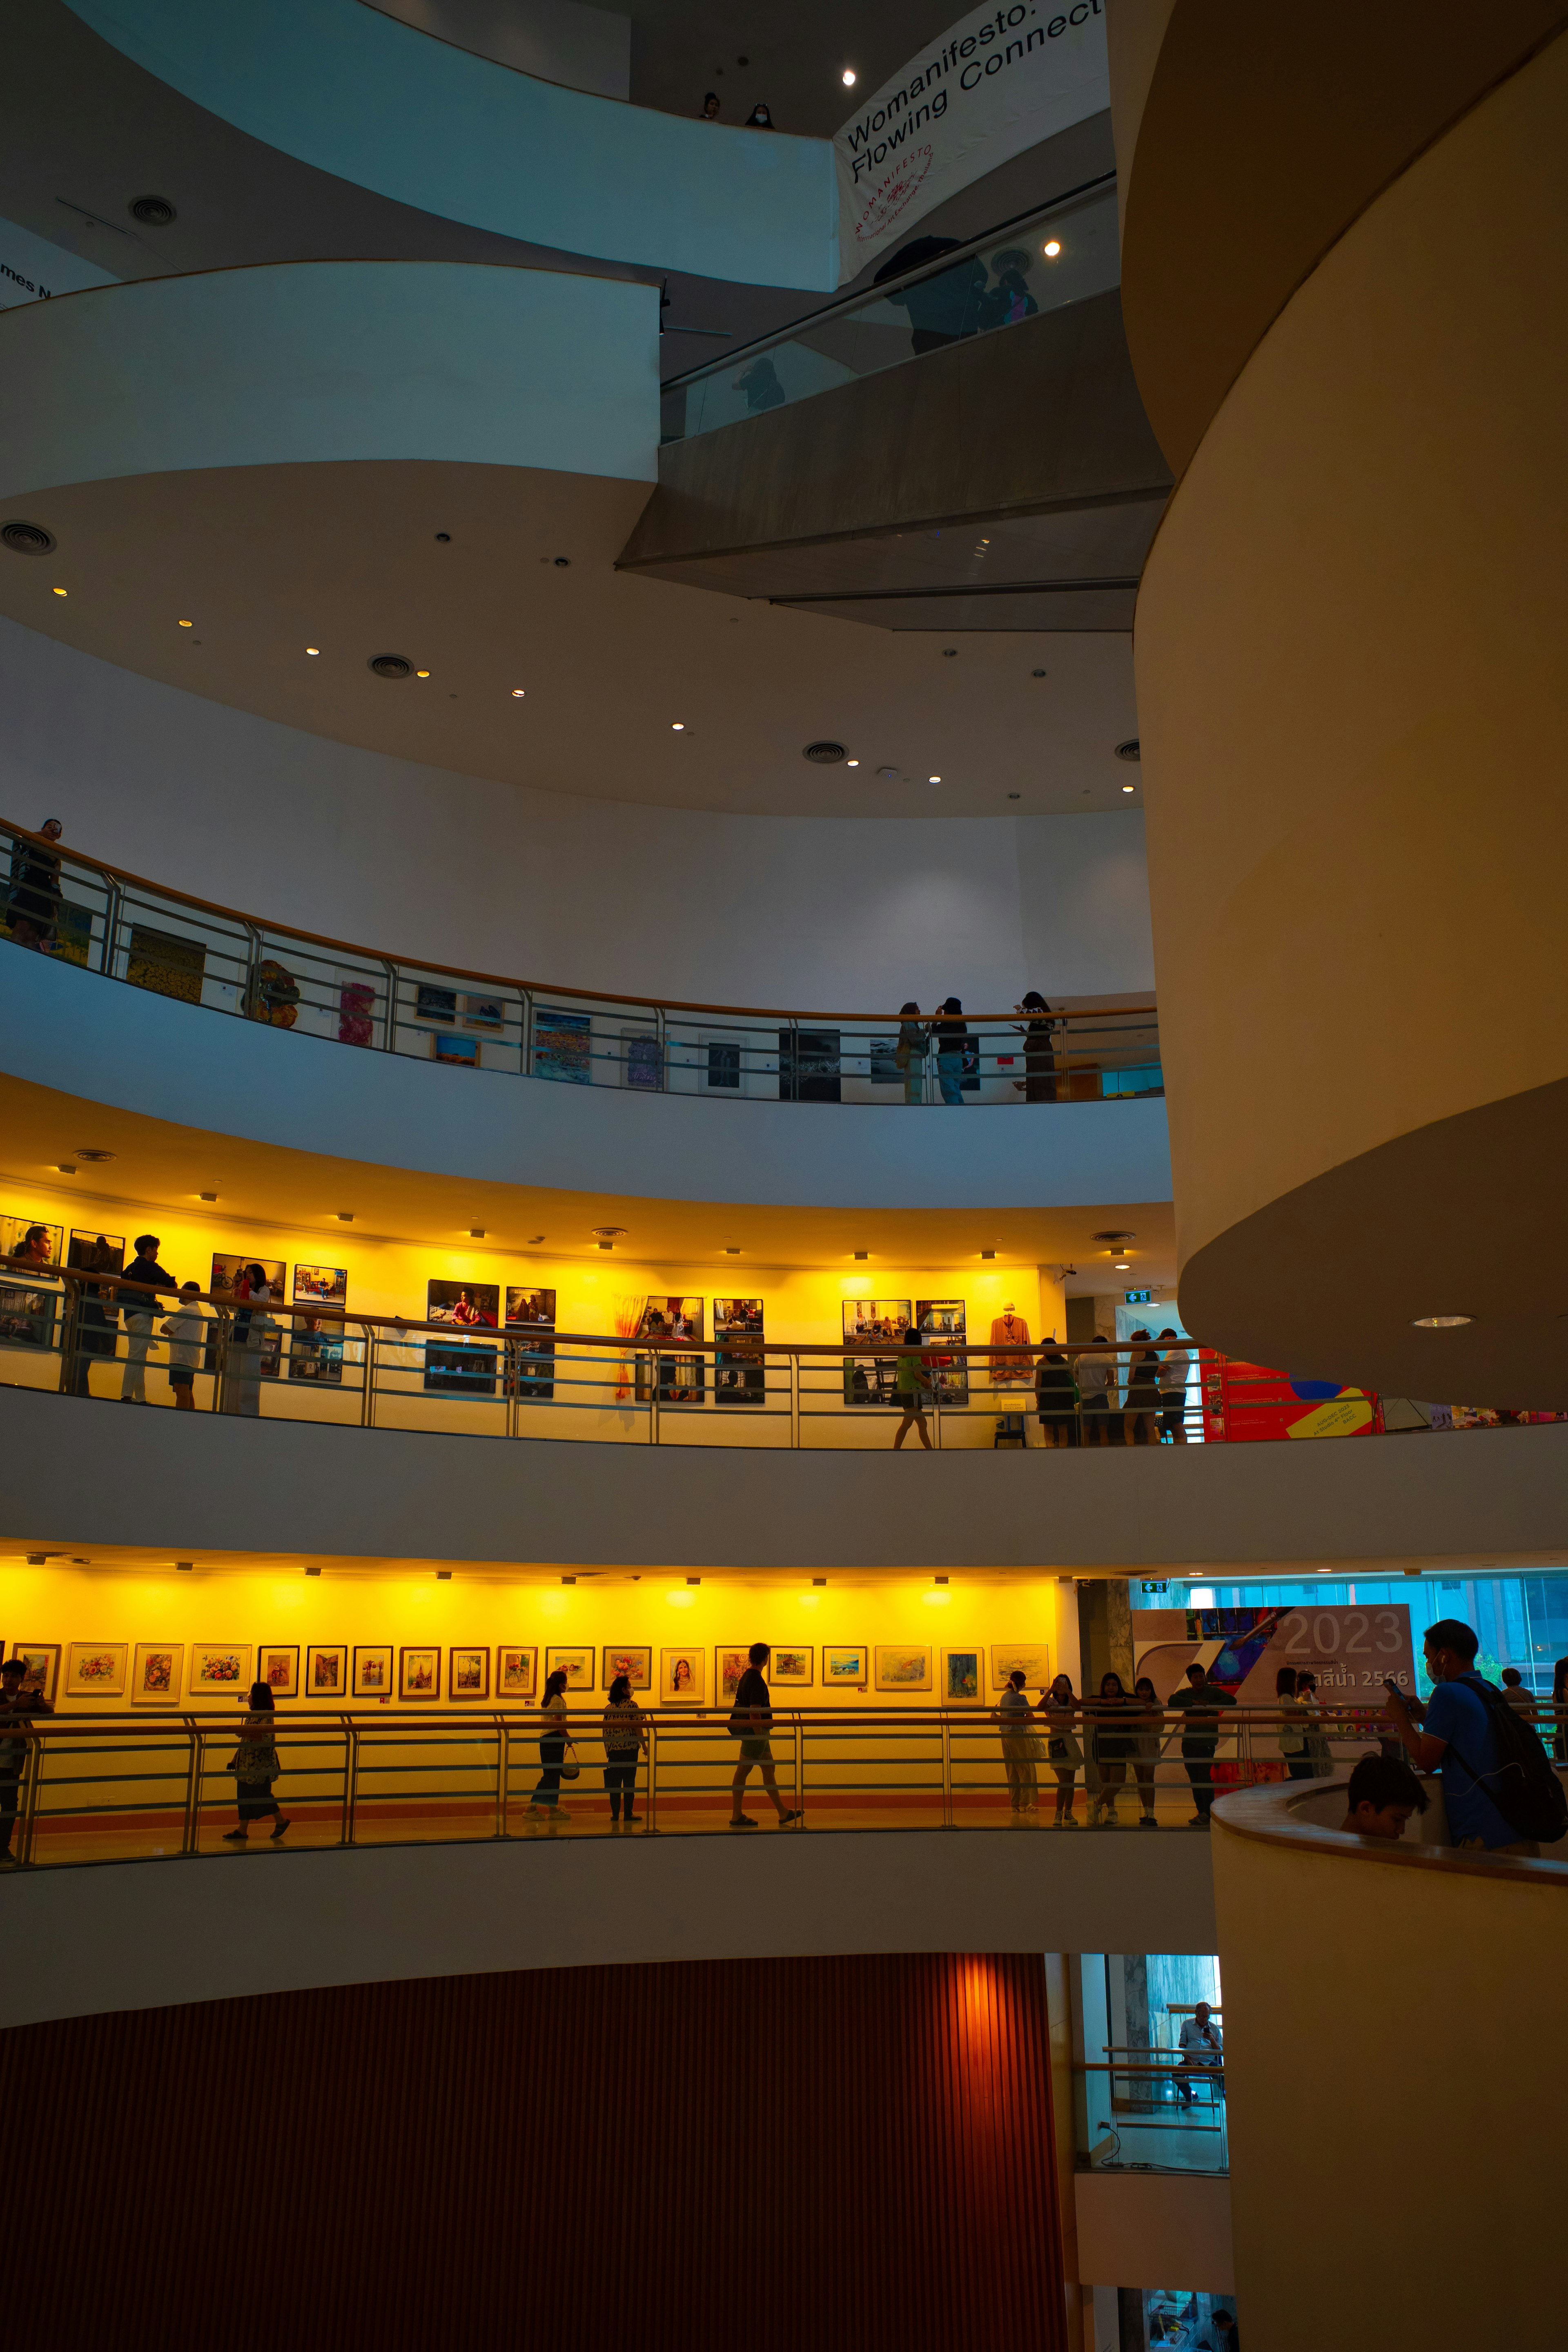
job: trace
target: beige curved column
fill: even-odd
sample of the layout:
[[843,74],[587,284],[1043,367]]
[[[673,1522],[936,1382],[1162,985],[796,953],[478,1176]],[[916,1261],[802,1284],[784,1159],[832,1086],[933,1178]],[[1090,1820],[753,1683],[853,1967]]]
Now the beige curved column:
[[[1139,604],[1136,662],[1184,1314],[1194,1332],[1242,1356],[1405,1394],[1515,1405],[1568,1405],[1568,1265],[1559,1207],[1568,1140],[1568,990],[1563,986],[1568,496],[1562,414],[1568,363],[1562,270],[1568,233],[1568,41],[1554,40],[1490,88],[1360,211],[1265,329],[1198,439],[1152,551]],[[1468,1314],[1468,1328],[1422,1331],[1414,1318]],[[1128,211],[1130,257],[1137,223],[1142,139]]]

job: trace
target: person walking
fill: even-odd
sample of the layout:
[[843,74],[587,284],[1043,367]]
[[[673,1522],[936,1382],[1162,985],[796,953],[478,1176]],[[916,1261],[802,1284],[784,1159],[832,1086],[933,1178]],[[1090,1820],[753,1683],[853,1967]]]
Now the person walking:
[[[155,1304],[145,1289],[121,1287],[118,1295],[127,1337],[127,1355],[121,1381],[121,1401],[145,1404],[145,1365],[153,1331]],[[176,1291],[175,1280],[158,1264],[159,1237],[147,1234],[134,1239],[135,1256],[122,1276],[123,1283]]]
[[949,995],[930,1024],[937,1047],[936,1056],[939,1087],[944,1106],[963,1107],[962,1085],[969,1051],[969,1032],[959,997]]
[[1024,1036],[1026,1079],[1013,1081],[1015,1089],[1023,1093],[1026,1103],[1055,1103],[1058,1097],[1055,1044],[1056,1021],[1051,1017],[1049,1005],[1037,991],[1027,992],[1014,1010],[1028,1017],[1018,1034]]
[[1083,1759],[1075,1727],[1078,1706],[1071,1680],[1065,1673],[1058,1673],[1039,1703],[1047,1726],[1047,1756],[1058,1783],[1054,1826],[1079,1826],[1073,1810],[1077,1766]]
[[1289,1667],[1280,1667],[1276,1674],[1277,1707],[1285,1718],[1279,1734],[1279,1748],[1289,1779],[1309,1779],[1314,1777],[1314,1766],[1307,1751],[1307,1720],[1309,1712],[1297,1694],[1297,1671]]
[[1098,1696],[1085,1711],[1093,1717],[1091,1738],[1102,1792],[1092,1801],[1089,1826],[1118,1826],[1116,1805],[1119,1792],[1126,1779],[1128,1759],[1135,1750],[1135,1738],[1131,1725],[1131,1705],[1119,1674],[1110,1670],[1101,1676]]
[[540,1740],[541,1776],[528,1808],[529,1818],[546,1818],[552,1826],[567,1826],[568,1819],[561,1801],[560,1786],[568,1742],[566,1690],[568,1677],[564,1668],[557,1668],[547,1677],[542,1706],[542,1735]]
[[1043,1347],[1036,1368],[1035,1383],[1043,1444],[1048,1447],[1071,1447],[1080,1442],[1077,1413],[1078,1395],[1072,1366],[1053,1339]]
[[200,1303],[199,1285],[193,1280],[181,1285],[179,1306],[160,1327],[161,1334],[170,1340],[168,1375],[177,1410],[195,1410],[194,1382],[205,1355],[205,1331],[207,1319]]
[[1133,1769],[1141,1804],[1140,1827],[1159,1827],[1155,1812],[1155,1775],[1163,1736],[1163,1713],[1153,1682],[1148,1676],[1137,1678],[1134,1690],[1134,1723]]
[[1167,1707],[1184,1716],[1181,1751],[1193,1790],[1195,1811],[1188,1825],[1208,1830],[1215,1794],[1213,1773],[1219,1736],[1219,1719],[1223,1710],[1237,1705],[1233,1692],[1210,1681],[1206,1668],[1195,1662],[1186,1668],[1184,1685],[1172,1693]]
[[[1158,1381],[1162,1432],[1174,1444],[1186,1444],[1185,1406],[1191,1360],[1189,1352],[1179,1344],[1178,1334],[1169,1326],[1158,1335],[1163,1352],[1160,1358]],[[1165,1348],[1166,1341],[1178,1343]]]
[[250,1822],[270,1816],[273,1820],[272,1843],[280,1840],[291,1824],[281,1814],[272,1789],[282,1769],[275,1744],[275,1699],[270,1685],[258,1679],[252,1685],[247,1704],[248,1709],[238,1744],[227,1768],[236,1776],[238,1826],[224,1834],[226,1842],[247,1843]]
[[639,1759],[647,1747],[642,1712],[633,1696],[629,1677],[622,1673],[612,1681],[603,1718],[603,1737],[606,1760],[604,1776],[610,1804],[612,1830],[619,1828],[623,1817],[628,1826],[640,1818],[634,1811],[636,1777]]
[[776,1773],[769,1735],[772,1722],[771,1696],[763,1671],[771,1655],[768,1643],[754,1642],[748,1651],[748,1665],[739,1683],[729,1723],[730,1733],[740,1739],[740,1759],[733,1776],[731,1828],[752,1828],[758,1825],[743,1811],[744,1785],[753,1766],[760,1767],[763,1789],[773,1806],[779,1827],[800,1820],[800,1810],[786,1810],[777,1789]]
[[901,1352],[896,1360],[895,1385],[902,1417],[895,1437],[893,1450],[900,1450],[911,1425],[917,1429],[923,1449],[931,1451],[931,1443],[925,1417],[924,1396],[931,1384],[931,1374],[922,1354],[920,1331],[912,1326],[904,1329]]
[[0,1867],[16,1867],[16,1858],[12,1852],[12,1837],[19,1809],[20,1787],[28,1750],[27,1718],[53,1715],[54,1709],[41,1689],[25,1690],[26,1661],[16,1656],[0,1664]]
[[903,1074],[904,1099],[906,1106],[921,1104],[924,1098],[924,1068],[928,1040],[918,1004],[910,1000],[900,1008],[900,1025],[894,1053],[895,1066]]
[[1012,1813],[1016,1819],[1026,1816],[1034,1821],[1038,1801],[1037,1743],[1033,1734],[1033,1714],[1026,1692],[1026,1675],[1022,1669],[1012,1670],[997,1712]]

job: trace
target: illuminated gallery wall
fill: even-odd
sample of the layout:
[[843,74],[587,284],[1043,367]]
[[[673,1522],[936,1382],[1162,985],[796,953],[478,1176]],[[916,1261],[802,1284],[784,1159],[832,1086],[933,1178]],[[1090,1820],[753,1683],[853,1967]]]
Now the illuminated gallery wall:
[[265,1673],[283,1706],[395,1705],[406,1687],[410,1702],[456,1711],[476,1705],[527,1705],[553,1664],[568,1669],[570,1706],[598,1707],[611,1675],[626,1662],[645,1705],[725,1702],[723,1656],[763,1639],[775,1650],[773,1681],[778,1706],[936,1705],[938,1701],[993,1706],[1013,1664],[1035,1679],[1079,1666],[1076,1599],[1072,1581],[1037,1576],[1008,1582],[956,1575],[944,1586],[913,1574],[874,1580],[836,1576],[821,1586],[786,1573],[766,1581],[707,1575],[700,1583],[616,1569],[601,1579],[581,1570],[574,1584],[460,1568],[444,1580],[430,1564],[304,1573],[298,1566],[133,1569],[17,1561],[0,1560],[0,1629],[7,1654],[37,1652],[61,1710],[156,1712],[160,1706],[225,1707],[237,1703],[252,1675]]

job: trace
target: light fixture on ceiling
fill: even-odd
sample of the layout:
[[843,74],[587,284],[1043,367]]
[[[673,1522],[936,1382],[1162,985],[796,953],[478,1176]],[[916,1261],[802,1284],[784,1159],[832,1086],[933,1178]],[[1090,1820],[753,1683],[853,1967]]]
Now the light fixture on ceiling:
[[305,650],[309,657],[315,657],[319,656],[321,649],[313,646],[307,646]]
[[1020,793],[1014,792],[1009,792],[1007,796],[1010,800],[1016,801],[1021,797]]
[[671,731],[685,731],[685,722],[671,722]]
[[1467,1314],[1446,1314],[1412,1318],[1413,1328],[1440,1329],[1468,1326],[1474,1319]]
[[860,763],[858,759],[851,758],[846,761],[846,765],[850,768],[858,768]]
[[527,1245],[531,1246],[542,1244],[547,1237],[542,1234],[530,1238]]
[[58,596],[63,598],[68,596],[68,591],[61,586],[55,586],[52,592]]
[[722,1254],[729,1255],[738,1255],[742,1254],[739,1246],[724,1245]]
[[427,669],[422,669],[416,672],[416,677],[422,679],[428,678],[431,674]]
[[180,619],[177,623],[178,626],[188,629],[194,627],[194,623],[188,619]]
[[828,1581],[827,1576],[814,1576],[812,1580],[814,1587],[826,1587]]
[[1137,764],[1141,760],[1141,740],[1137,738],[1126,740],[1115,746],[1115,756],[1121,761]]
[[339,1212],[334,1213],[337,1222],[347,1223],[354,1221],[354,1213],[349,1212]]
[[1135,791],[1136,787],[1132,784],[1127,783],[1121,788],[1124,794],[1131,794]]
[[73,1156],[79,1160],[94,1163],[107,1162],[117,1157],[113,1151],[100,1148],[79,1147],[75,1150]]
[[983,1261],[990,1261],[994,1260],[996,1254],[995,1248],[982,1248],[978,1254]]
[[1042,252],[1047,257],[1055,258],[1059,255],[1061,248],[1059,241],[1053,238],[1046,242],[1042,247]]
[[368,658],[366,667],[380,678],[391,682],[405,680],[414,671],[414,663],[406,657],[393,654],[382,654]]
[[63,1175],[73,1176],[78,1172],[77,1165],[74,1161],[55,1163],[57,1171]]
[[858,1262],[868,1261],[871,1254],[868,1250],[856,1250],[853,1254],[855,1259]]
[[189,1572],[194,1570],[195,1563],[191,1560],[177,1560],[173,1564],[177,1571]]
[[176,208],[171,201],[157,194],[146,194],[132,200],[128,207],[132,216],[144,226],[162,227],[172,225],[177,216]]
[[1032,677],[1037,680],[1045,678],[1047,675],[1047,669],[1043,667],[1037,667],[1032,669],[1031,674]]
[[575,1575],[562,1574],[561,1583],[565,1586],[574,1586],[576,1581]]
[[0,526],[0,541],[9,551],[26,556],[42,556],[55,551],[57,545],[54,536],[43,527],[22,520],[14,520]]
[[846,67],[841,73],[841,80],[844,87],[848,88],[854,87],[858,79],[856,70]]
[[947,1574],[935,1574],[932,1579],[933,1584],[939,1587],[944,1587],[948,1585],[950,1580]]
[[204,1191],[197,1195],[204,1202],[216,1203],[219,1197],[216,1191]]
[[511,698],[524,698],[526,690],[519,688],[511,690]]
[[435,1571],[437,1580],[452,1580],[452,1572],[450,1569],[445,1569]]
[[616,1241],[625,1236],[626,1229],[618,1227],[608,1226],[593,1229],[593,1235],[600,1250],[612,1250]]
[[942,658],[956,658],[958,650],[955,646],[942,649]]
[[688,1575],[685,1581],[689,1587],[700,1586],[701,1581],[700,1575]]
[[468,1229],[469,1238],[478,1239],[482,1239],[486,1237],[486,1229],[479,1226],[473,1226]]
[[321,1573],[321,1570],[319,1564],[307,1564],[304,1569],[305,1575],[311,1577],[319,1577]]
[[928,776],[928,784],[941,785],[942,780],[940,774],[933,774]]
[[1130,1261],[1124,1257],[1115,1261],[1113,1270],[1120,1272],[1125,1272],[1130,1270]]

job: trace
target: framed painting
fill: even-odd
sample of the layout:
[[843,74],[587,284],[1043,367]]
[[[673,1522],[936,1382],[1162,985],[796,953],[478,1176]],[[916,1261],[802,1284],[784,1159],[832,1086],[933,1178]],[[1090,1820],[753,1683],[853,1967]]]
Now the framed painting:
[[354,1698],[390,1699],[393,1688],[393,1648],[389,1645],[356,1645],[353,1651],[352,1694]]
[[513,1699],[531,1699],[535,1694],[537,1676],[537,1646],[500,1646],[497,1654],[498,1697]]
[[859,1354],[843,1359],[844,1401],[849,1406],[895,1406],[899,1399],[896,1385],[897,1352],[911,1319],[911,1302],[907,1299],[856,1298],[842,1301],[842,1336],[845,1343],[862,1348],[879,1342],[893,1352],[873,1355]]
[[991,1645],[991,1688],[999,1692],[1006,1686],[1010,1675],[1018,1668],[1025,1673],[1026,1689],[1037,1692],[1047,1689],[1051,1677],[1049,1647],[1041,1642],[1028,1644]]
[[455,990],[430,983],[416,983],[414,1017],[416,1023],[452,1025],[456,1020],[457,993]]
[[348,1658],[346,1645],[312,1645],[307,1647],[304,1694],[311,1701],[341,1700],[348,1695]]
[[504,1031],[506,1024],[506,1007],[503,996],[489,993],[465,993],[462,1000],[462,1024],[468,1029],[497,1033]]
[[[534,1401],[552,1401],[554,1393],[553,1366],[555,1350],[553,1339],[536,1336],[526,1348],[517,1348],[510,1358],[510,1376],[515,1382],[518,1395]],[[508,1331],[538,1334],[553,1330],[556,1315],[555,1289],[509,1284],[504,1288],[505,1326]]]
[[567,1676],[566,1690],[594,1690],[597,1658],[593,1646],[551,1646],[545,1652],[545,1680],[557,1670],[564,1670]]
[[607,1691],[617,1677],[625,1674],[634,1692],[650,1688],[652,1684],[652,1651],[650,1647],[605,1645],[603,1654],[603,1687]]
[[59,1644],[32,1643],[13,1643],[10,1655],[23,1659],[26,1668],[22,1684],[23,1693],[38,1693],[52,1705],[57,1696],[61,1652]]
[[41,1270],[59,1267],[62,1262],[65,1228],[24,1216],[0,1216],[0,1255],[23,1259],[25,1267],[7,1269],[14,1274],[32,1265]]
[[985,1651],[982,1645],[944,1648],[941,1651],[941,1670],[939,1695],[944,1706],[983,1704],[985,1698]]
[[293,1299],[295,1303],[318,1303],[342,1307],[346,1305],[347,1270],[340,1267],[296,1264],[293,1268]]
[[230,1697],[247,1693],[251,1681],[251,1646],[227,1643],[192,1644],[187,1696],[194,1701],[200,1698]]
[[621,1072],[623,1085],[635,1090],[663,1091],[663,1048],[656,1032],[643,1027],[621,1031]]
[[770,1683],[775,1686],[810,1686],[814,1680],[814,1651],[810,1645],[780,1644],[773,1647],[768,1673]]
[[823,1649],[822,1675],[825,1687],[865,1688],[868,1683],[869,1653],[867,1645],[856,1644],[825,1645]]
[[490,1655],[489,1646],[480,1647],[450,1647],[448,1654],[448,1697],[454,1701],[483,1701],[489,1697]]
[[930,1693],[932,1687],[931,1648],[909,1645],[878,1645],[874,1652],[874,1680],[877,1690],[900,1694]]
[[431,1032],[431,1057],[436,1063],[475,1069],[481,1067],[481,1040],[477,1036],[459,1034],[437,1030]]
[[405,1702],[424,1702],[440,1698],[441,1651],[437,1645],[404,1646],[399,1652],[399,1699]]
[[132,1704],[174,1706],[179,1701],[184,1655],[183,1643],[136,1643],[133,1655],[130,1695]]
[[941,1343],[947,1339],[962,1345],[966,1339],[966,1307],[963,1298],[915,1299],[915,1321],[921,1333],[935,1400],[939,1404],[963,1408],[969,1403],[968,1356],[961,1353],[944,1354]]
[[297,1644],[258,1644],[256,1678],[268,1686],[275,1699],[295,1699],[300,1694],[300,1650]]
[[431,1324],[450,1325],[458,1328],[495,1329],[499,1321],[500,1303],[500,1285],[447,1280],[427,1281],[426,1321]]
[[705,1704],[705,1649],[697,1645],[663,1647],[660,1652],[660,1675],[659,1691],[661,1703],[675,1704]]
[[716,1405],[765,1405],[764,1302],[761,1297],[740,1298],[714,1297],[714,1339],[721,1345],[714,1359],[714,1394]]
[[583,1085],[592,1084],[591,1053],[592,1049],[591,1017],[586,1013],[535,1010],[532,1032],[532,1075],[537,1077]]
[[71,1229],[67,1263],[71,1269],[85,1273],[118,1274],[124,1270],[125,1238],[81,1229]]
[[750,1643],[732,1645],[719,1645],[715,1653],[715,1696],[718,1703],[727,1706],[732,1704],[741,1680],[748,1668]]
[[79,1643],[68,1645],[65,1695],[92,1698],[121,1696],[124,1690],[128,1648],[125,1643]]
[[132,985],[196,1005],[201,1004],[205,957],[205,947],[198,940],[169,933],[151,926],[134,923],[130,925],[125,978]]
[[314,1316],[295,1319],[289,1340],[289,1376],[291,1381],[307,1381],[319,1384],[342,1385],[344,1353],[344,1333],[342,1324]]

